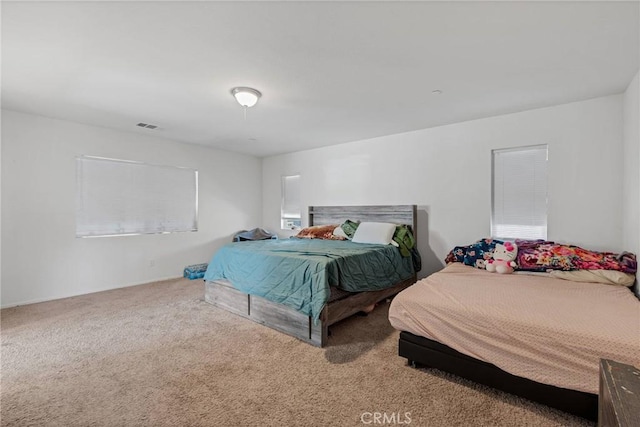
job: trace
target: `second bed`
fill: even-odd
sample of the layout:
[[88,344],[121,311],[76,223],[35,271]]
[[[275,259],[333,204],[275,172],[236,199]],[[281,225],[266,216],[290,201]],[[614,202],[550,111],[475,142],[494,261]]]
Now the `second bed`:
[[540,276],[515,274],[507,275],[496,274],[454,262],[441,271],[420,281],[394,298],[389,313],[391,324],[400,331],[400,355],[418,363],[438,368],[589,418],[594,418],[596,413],[600,359],[609,359],[640,367],[640,302],[628,288],[597,283],[587,283]]

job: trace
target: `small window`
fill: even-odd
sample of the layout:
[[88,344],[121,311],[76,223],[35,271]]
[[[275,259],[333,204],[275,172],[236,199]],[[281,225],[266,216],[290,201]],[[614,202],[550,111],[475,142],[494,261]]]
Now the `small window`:
[[170,166],[162,166],[130,161],[85,156],[76,158],[77,177],[76,204],[77,217],[76,222],[76,237],[88,237],[197,231],[198,172],[193,169]]
[[547,239],[547,171],[548,149],[547,144],[510,149],[492,150],[492,171],[493,175],[492,196],[491,233],[494,238],[513,239],[517,238],[526,239]]
[[282,176],[282,191],[281,214],[281,229],[295,229],[301,227],[301,198],[300,175],[293,175],[289,176]]

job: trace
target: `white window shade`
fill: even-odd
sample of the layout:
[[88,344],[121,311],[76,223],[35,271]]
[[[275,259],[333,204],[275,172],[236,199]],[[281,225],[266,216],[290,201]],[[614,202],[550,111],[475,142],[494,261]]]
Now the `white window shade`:
[[493,176],[491,233],[493,237],[508,239],[547,239],[547,144],[513,149],[492,150]]
[[281,213],[281,229],[293,229],[301,226],[301,192],[300,175],[282,176],[282,190]]
[[162,233],[188,231],[197,231],[198,172],[193,169],[170,166],[161,166],[129,161],[84,156],[76,158],[77,176],[76,207],[77,212],[76,227],[76,237],[86,237],[116,235]]

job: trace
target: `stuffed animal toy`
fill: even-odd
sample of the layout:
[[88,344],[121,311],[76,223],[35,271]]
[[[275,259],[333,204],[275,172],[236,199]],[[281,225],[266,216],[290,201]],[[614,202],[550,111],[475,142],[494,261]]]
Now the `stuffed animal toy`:
[[517,255],[517,246],[510,242],[506,242],[503,244],[497,244],[493,253],[493,259],[487,260],[485,267],[488,272],[496,272],[502,274],[508,274],[513,273],[514,269],[516,266],[515,260]]

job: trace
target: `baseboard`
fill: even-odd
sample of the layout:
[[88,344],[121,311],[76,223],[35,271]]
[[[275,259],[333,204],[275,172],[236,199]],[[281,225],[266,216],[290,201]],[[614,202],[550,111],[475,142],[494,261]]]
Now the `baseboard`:
[[5,305],[1,305],[0,309],[10,308],[15,307],[63,299],[79,296],[92,294],[102,292],[130,287],[135,286],[143,285],[161,281],[178,279],[183,276],[170,276],[168,277],[162,277],[154,280],[142,282],[138,282],[126,284],[120,286],[99,288],[99,289],[88,292],[84,292],[60,296],[38,299],[23,301],[24,302],[13,303]]

